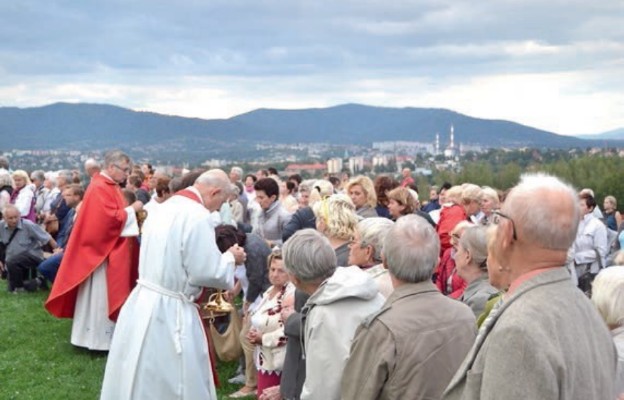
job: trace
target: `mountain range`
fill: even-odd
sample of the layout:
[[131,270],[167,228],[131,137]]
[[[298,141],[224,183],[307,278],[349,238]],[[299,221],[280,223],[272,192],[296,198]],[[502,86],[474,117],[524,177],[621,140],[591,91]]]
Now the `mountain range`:
[[373,142],[401,140],[433,143],[438,132],[442,146],[447,145],[449,128],[454,125],[455,141],[459,143],[492,147],[537,147],[560,148],[605,146],[605,138],[594,137],[586,139],[561,135],[508,121],[473,118],[450,110],[429,108],[393,108],[348,104],[325,108],[293,110],[259,109],[227,119],[203,119],[164,115],[150,112],[140,112],[111,105],[78,103],[57,103],[46,106],[29,108],[0,107],[0,149],[86,149],[139,147],[143,149],[162,148],[172,151],[208,152],[213,155],[245,148],[253,148],[256,143],[300,143],[369,144]]

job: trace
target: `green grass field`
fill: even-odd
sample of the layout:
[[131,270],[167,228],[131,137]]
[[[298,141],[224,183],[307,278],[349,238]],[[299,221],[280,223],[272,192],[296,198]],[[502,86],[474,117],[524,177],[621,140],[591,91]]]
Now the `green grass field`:
[[[50,292],[11,294],[6,291],[6,281],[1,281],[0,286],[0,400],[14,399],[19,400],[55,400],[77,400],[98,399],[106,362],[106,352],[92,352],[72,346],[69,342],[71,327],[71,320],[53,318],[42,305]],[[236,391],[238,387],[227,383],[227,379],[233,375],[236,368],[236,363],[220,363],[218,369],[221,385],[217,390],[219,399],[226,399],[228,394]]]

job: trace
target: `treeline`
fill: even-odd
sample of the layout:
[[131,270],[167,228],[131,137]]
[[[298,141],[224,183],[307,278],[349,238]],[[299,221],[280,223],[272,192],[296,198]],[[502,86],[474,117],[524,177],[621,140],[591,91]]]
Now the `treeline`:
[[553,152],[548,152],[548,158],[540,151],[526,152],[509,152],[503,157],[492,154],[481,154],[478,159],[462,163],[461,172],[439,171],[433,175],[431,183],[440,184],[446,181],[453,183],[470,182],[480,185],[490,186],[501,190],[505,190],[514,186],[519,180],[520,175],[525,172],[545,172],[558,176],[578,188],[592,188],[596,195],[597,202],[601,206],[605,196],[614,195],[624,207],[624,159],[613,153],[590,155],[558,151],[553,158]]

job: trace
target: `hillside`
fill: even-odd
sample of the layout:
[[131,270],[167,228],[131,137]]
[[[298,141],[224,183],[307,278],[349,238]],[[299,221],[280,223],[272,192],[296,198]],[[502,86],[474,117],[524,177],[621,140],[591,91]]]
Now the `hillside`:
[[455,140],[459,143],[498,147],[544,147],[561,148],[590,146],[594,142],[544,131],[508,121],[477,119],[445,109],[375,107],[351,104],[319,109],[287,110],[261,109],[226,119],[205,120],[134,111],[110,105],[57,103],[48,106],[29,108],[0,107],[0,148],[37,149],[58,148],[85,149],[121,147],[139,147],[145,150],[156,148],[171,151],[206,152],[213,154],[234,151],[258,142],[292,143],[329,142],[337,144],[369,144],[375,141],[398,140],[433,142],[436,133],[440,133],[442,144],[446,143],[450,124],[455,126]]

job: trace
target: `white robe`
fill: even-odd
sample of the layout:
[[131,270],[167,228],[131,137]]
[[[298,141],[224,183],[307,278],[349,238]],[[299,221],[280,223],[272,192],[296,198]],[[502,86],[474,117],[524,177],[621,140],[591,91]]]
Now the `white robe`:
[[210,364],[207,342],[202,322],[196,306],[193,302],[201,292],[201,287],[231,289],[234,282],[234,258],[229,252],[221,254],[216,246],[213,219],[203,205],[182,196],[173,196],[155,210],[144,223],[139,268],[139,283],[130,295],[120,312],[107,363],[101,395],[101,399],[121,400],[126,399],[217,399]]
[[[74,314],[70,341],[74,346],[84,347],[90,350],[107,351],[110,347],[115,324],[108,316],[108,296],[106,272],[108,265],[108,259],[105,259],[83,283],[79,285]],[[134,209],[130,206],[125,209],[127,216],[126,223],[120,235],[122,237],[138,236],[139,230]]]

